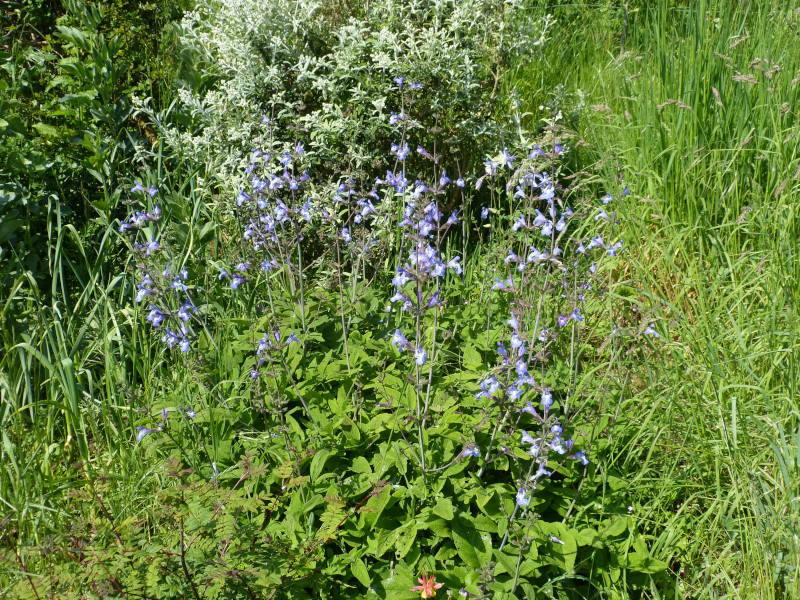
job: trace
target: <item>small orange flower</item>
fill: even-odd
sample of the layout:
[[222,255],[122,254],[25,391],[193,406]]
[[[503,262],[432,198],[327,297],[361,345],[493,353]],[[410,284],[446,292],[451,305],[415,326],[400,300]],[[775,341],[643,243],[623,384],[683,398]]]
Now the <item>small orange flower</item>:
[[410,591],[417,591],[421,592],[421,599],[431,598],[435,596],[435,590],[440,589],[444,585],[441,583],[435,583],[435,573],[425,574],[423,573],[422,577],[417,580],[421,585],[412,587]]

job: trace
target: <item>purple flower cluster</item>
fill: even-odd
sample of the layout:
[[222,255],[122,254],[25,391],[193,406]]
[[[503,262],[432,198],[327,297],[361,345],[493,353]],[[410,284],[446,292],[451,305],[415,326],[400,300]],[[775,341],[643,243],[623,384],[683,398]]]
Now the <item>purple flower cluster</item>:
[[[134,234],[140,230],[150,240],[142,243],[134,240],[131,243],[133,251],[140,257],[141,262],[137,262],[138,280],[136,284],[135,302],[140,303],[149,298],[149,311],[146,318],[153,330],[163,331],[161,339],[168,349],[178,348],[183,352],[188,352],[191,348],[191,338],[195,337],[190,322],[194,319],[197,308],[190,297],[187,282],[189,275],[187,267],[173,268],[171,261],[165,265],[157,266],[162,254],[162,244],[152,239],[155,235],[151,229],[142,230],[144,226],[161,220],[161,213],[157,206],[150,212],[134,211],[129,222],[123,222],[120,231]],[[148,193],[152,199],[157,192],[156,187],[145,188],[137,181],[131,191]]]
[[300,343],[301,340],[292,332],[284,341],[279,331],[275,330],[271,335],[264,333],[262,338],[258,341],[256,354],[257,358],[257,362],[250,372],[251,379],[257,379],[259,376],[259,370],[264,364],[270,360],[273,352],[278,352],[293,343]]

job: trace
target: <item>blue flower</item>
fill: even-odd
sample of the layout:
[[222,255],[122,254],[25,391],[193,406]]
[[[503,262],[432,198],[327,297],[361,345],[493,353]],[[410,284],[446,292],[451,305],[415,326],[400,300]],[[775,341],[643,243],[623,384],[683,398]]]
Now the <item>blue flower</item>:
[[195,306],[192,305],[191,299],[187,299],[180,308],[177,313],[178,317],[185,322],[189,321],[191,318],[190,310],[197,310]]
[[392,344],[396,345],[400,349],[405,349],[409,344],[409,342],[398,328],[392,338]]
[[541,402],[543,407],[544,412],[547,413],[550,407],[552,406],[553,402],[552,394],[548,388],[545,388],[542,393],[542,398]]
[[589,464],[589,461],[585,454],[586,453],[583,450],[576,452],[573,457],[574,459],[579,461],[585,466]]
[[648,335],[652,336],[656,338],[659,338],[660,336],[653,328],[652,324],[651,324],[643,331],[644,335]]
[[466,458],[471,456],[476,458],[480,458],[480,452],[477,446],[467,446],[462,453],[462,457]]
[[503,159],[508,167],[509,169],[513,169],[513,160],[517,157],[516,155],[512,155],[508,152],[506,148],[505,147],[502,153]]
[[164,321],[166,317],[164,313],[153,305],[150,305],[150,312],[146,318],[146,320],[150,322],[154,328],[158,328],[160,324]]
[[427,354],[423,347],[418,347],[415,351],[414,355],[416,364],[420,366],[426,364],[427,360]]
[[528,490],[524,488],[519,488],[516,497],[516,504],[519,506],[528,506],[530,502],[530,498],[528,495]]
[[538,145],[534,144],[533,148],[529,154],[529,159],[534,159],[540,156],[546,156],[546,154]]
[[138,433],[136,438],[137,442],[141,441],[145,436],[151,433],[153,433],[154,430],[144,427],[139,426],[137,427]]
[[196,413],[193,409],[189,408],[185,411],[186,418],[193,419],[196,417]]

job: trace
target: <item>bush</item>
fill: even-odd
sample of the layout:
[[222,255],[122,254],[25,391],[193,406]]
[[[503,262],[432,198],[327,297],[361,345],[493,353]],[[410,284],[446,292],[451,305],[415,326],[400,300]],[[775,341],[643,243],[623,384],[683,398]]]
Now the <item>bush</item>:
[[456,0],[381,2],[363,5],[309,0],[282,2],[275,0],[223,0],[202,3],[184,19],[184,43],[201,61],[207,75],[220,77],[219,86],[205,93],[185,89],[181,97],[203,125],[199,135],[167,128],[167,138],[195,159],[212,159],[223,179],[235,171],[244,152],[254,146],[263,114],[293,118],[299,127],[297,135],[308,140],[307,148],[332,170],[369,169],[389,149],[389,112],[402,110],[393,80],[400,75],[426,89],[426,106],[415,108],[415,116],[427,127],[436,126],[444,143],[441,153],[458,144],[460,157],[466,154],[469,168],[477,157],[470,149],[497,145],[510,134],[510,128],[493,117],[500,72],[511,56],[542,44],[551,19],[526,19],[520,3],[491,0],[463,3]]

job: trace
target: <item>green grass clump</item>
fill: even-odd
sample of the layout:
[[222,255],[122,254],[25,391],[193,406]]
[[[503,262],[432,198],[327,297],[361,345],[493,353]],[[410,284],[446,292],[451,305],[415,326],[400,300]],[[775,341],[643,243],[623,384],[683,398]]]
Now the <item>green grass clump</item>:
[[796,52],[800,11],[795,3],[740,2],[632,3],[602,8],[580,4],[550,8],[561,27],[559,44],[547,46],[538,60],[520,67],[507,82],[522,112],[539,114],[541,105],[551,104],[558,83],[565,114],[574,114],[572,129],[589,145],[579,149],[605,177],[629,185],[634,194],[621,212],[632,263],[624,278],[636,291],[641,321],[661,323],[668,338],[662,352],[629,364],[629,398],[619,406],[618,440],[607,465],[628,479],[638,518],[655,535],[654,554],[671,564],[677,597],[734,597],[779,598],[797,595],[800,560],[797,544],[798,448],[797,339],[798,249],[797,201],[800,188],[799,122],[796,108],[800,91],[800,55]]

